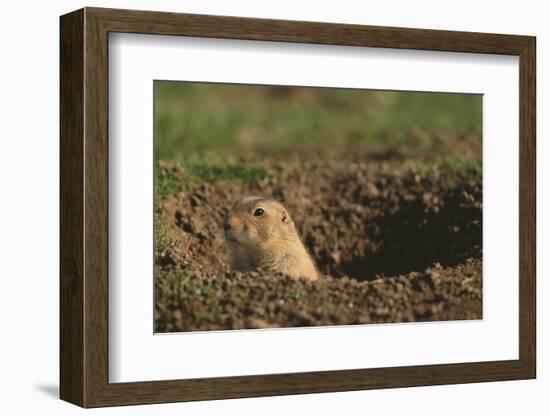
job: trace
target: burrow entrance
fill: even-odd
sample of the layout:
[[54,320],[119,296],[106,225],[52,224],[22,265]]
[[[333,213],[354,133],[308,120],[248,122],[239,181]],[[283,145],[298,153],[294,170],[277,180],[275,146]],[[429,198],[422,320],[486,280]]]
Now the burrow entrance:
[[[332,276],[346,276],[359,280],[371,280],[377,276],[395,276],[412,272],[421,272],[437,262],[446,268],[463,262],[468,258],[482,258],[482,219],[481,190],[475,194],[463,189],[453,189],[438,195],[428,193],[398,198],[394,203],[375,211],[378,214],[372,215],[373,210],[367,207],[365,211],[366,215],[348,232],[343,232],[336,240],[336,252],[327,247],[317,252],[317,261],[321,271]],[[348,212],[343,212],[342,217],[350,216]]]

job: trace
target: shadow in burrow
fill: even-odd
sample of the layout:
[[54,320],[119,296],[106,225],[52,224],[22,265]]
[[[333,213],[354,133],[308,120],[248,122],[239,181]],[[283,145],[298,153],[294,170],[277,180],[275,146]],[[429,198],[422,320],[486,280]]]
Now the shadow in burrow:
[[421,200],[403,201],[394,213],[386,213],[371,221],[368,228],[378,230],[375,236],[367,236],[371,243],[365,244],[362,253],[337,261],[327,255],[317,259],[320,270],[332,276],[346,276],[359,280],[372,280],[379,276],[395,276],[412,272],[422,272],[436,262],[447,268],[463,262],[468,258],[482,258],[482,211],[480,206],[465,204],[462,198],[456,195],[448,195],[443,206],[427,206]]

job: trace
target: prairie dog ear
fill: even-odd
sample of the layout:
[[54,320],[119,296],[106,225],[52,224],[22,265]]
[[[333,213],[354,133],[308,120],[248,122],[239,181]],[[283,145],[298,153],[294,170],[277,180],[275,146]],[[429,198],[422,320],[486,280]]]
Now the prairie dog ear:
[[292,222],[292,221],[286,209],[282,208],[281,211],[281,221],[286,224],[291,224]]

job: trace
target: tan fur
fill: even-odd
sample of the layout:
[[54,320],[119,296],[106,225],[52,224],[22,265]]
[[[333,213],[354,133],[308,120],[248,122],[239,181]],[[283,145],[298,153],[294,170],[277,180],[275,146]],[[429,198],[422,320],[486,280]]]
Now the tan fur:
[[[232,266],[234,270],[246,272],[260,268],[269,271],[282,273],[295,278],[302,277],[312,280],[318,279],[318,273],[312,260],[299,237],[294,223],[283,205],[272,199],[249,196],[245,196],[236,201],[224,220],[224,236],[232,257]],[[258,209],[262,209],[265,214],[255,217],[254,212]]]

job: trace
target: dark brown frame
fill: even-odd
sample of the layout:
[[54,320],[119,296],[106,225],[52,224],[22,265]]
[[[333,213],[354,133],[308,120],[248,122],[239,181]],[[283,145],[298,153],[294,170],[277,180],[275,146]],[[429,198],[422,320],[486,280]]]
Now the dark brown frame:
[[[534,37],[522,36],[382,27],[139,11],[87,8],[61,16],[61,88],[60,95],[61,117],[61,159],[60,328],[60,395],[63,400],[85,407],[90,407],[310,393],[536,378],[535,233],[535,115],[536,97],[535,83],[536,41]],[[118,32],[358,46],[511,55],[520,56],[520,187],[519,360],[332,371],[127,383],[108,383],[108,36],[109,32]]]

